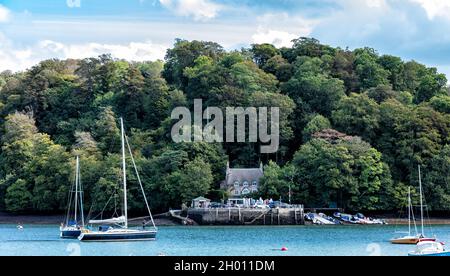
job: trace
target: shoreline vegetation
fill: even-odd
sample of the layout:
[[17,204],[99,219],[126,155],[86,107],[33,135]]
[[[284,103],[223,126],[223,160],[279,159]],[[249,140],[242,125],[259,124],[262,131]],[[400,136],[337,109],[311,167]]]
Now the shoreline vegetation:
[[[355,214],[355,210],[394,213],[408,205],[407,197],[410,186],[413,206],[419,202],[418,164],[423,170],[423,190],[428,210],[431,214],[450,211],[450,91],[446,77],[435,68],[394,56],[379,53],[373,48],[346,49],[323,44],[313,38],[302,37],[294,40],[291,47],[278,48],[270,44],[258,44],[236,51],[228,51],[215,42],[177,39],[163,61],[129,62],[106,55],[78,60],[46,60],[23,72],[0,72],[0,211],[18,214],[29,213],[40,214],[63,213],[68,205],[67,195],[74,180],[75,156],[80,156],[80,175],[84,193],[83,204],[93,212],[114,213],[123,193],[118,186],[124,175],[118,166],[122,157],[119,150],[120,132],[116,119],[122,116],[141,179],[137,179],[130,165],[125,173],[130,187],[137,187],[141,181],[151,209],[156,213],[191,205],[192,199],[202,196],[216,203],[234,196],[242,196],[240,189],[252,182],[235,182],[228,190],[221,186],[226,175],[227,162],[234,168],[256,168],[263,164],[264,175],[249,197],[281,199],[306,206],[337,207]],[[254,108],[279,107],[279,151],[275,154],[263,154],[260,149],[266,143],[252,143],[250,138],[241,143],[206,142],[174,143],[171,131],[176,124],[171,113],[178,107],[192,109],[197,99],[202,99],[205,107],[217,107],[222,110],[232,107]],[[145,210],[140,189],[129,188],[129,213],[139,213]],[[239,128],[223,129],[224,137],[237,135]],[[194,128],[194,134],[205,134]],[[239,116],[247,121],[245,113]]]

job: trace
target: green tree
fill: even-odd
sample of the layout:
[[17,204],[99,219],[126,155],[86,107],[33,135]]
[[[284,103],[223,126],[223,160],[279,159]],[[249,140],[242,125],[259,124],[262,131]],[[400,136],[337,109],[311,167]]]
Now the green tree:
[[261,180],[259,191],[262,197],[267,197],[275,199],[281,199],[286,203],[289,199],[289,191],[291,192],[291,196],[295,196],[297,198],[298,185],[294,182],[296,177],[295,172],[296,168],[289,164],[283,167],[281,167],[271,160],[268,165],[264,169],[264,176]]
[[333,121],[339,130],[352,135],[357,135],[361,136],[370,142],[377,137],[378,124],[379,118],[379,108],[377,103],[364,94],[353,94],[348,97],[346,97],[341,100],[333,113]]
[[430,168],[426,171],[424,185],[425,192],[428,196],[427,197],[427,201],[430,205],[432,210],[448,210],[450,207],[450,173],[449,175],[450,167],[450,146],[446,145],[439,153],[433,157],[430,163]]
[[443,95],[441,96],[437,96],[433,97],[430,101],[430,105],[437,111],[448,114],[450,114],[450,96]]
[[187,204],[191,202],[191,200],[197,197],[207,195],[211,189],[213,178],[210,165],[201,159],[195,159],[192,161],[187,163],[183,169],[174,173],[169,177],[169,181],[174,187],[175,192],[174,196],[176,196],[181,207],[181,203],[185,203]]
[[194,64],[195,60],[201,56],[206,56],[215,59],[219,58],[224,52],[223,48],[218,44],[213,42],[197,41],[196,40],[192,41],[177,39],[173,48],[168,50],[166,56],[166,62],[164,66],[163,76],[169,84],[174,85],[178,88],[182,88],[185,87],[187,81],[184,75],[185,68],[192,67]]
[[398,91],[402,91],[408,88],[406,86],[403,78],[404,70],[404,66],[403,62],[401,58],[389,55],[384,55],[380,57],[379,56],[378,62],[383,68],[389,72],[389,74],[388,79],[394,90]]
[[384,69],[378,62],[378,56],[377,52],[373,49],[369,48],[355,50],[356,56],[355,62],[356,66],[356,72],[359,78],[361,90],[364,90],[381,85],[389,84],[389,72]]
[[26,181],[19,179],[16,182],[7,188],[7,192],[5,198],[6,210],[10,212],[15,212],[13,213],[28,211],[30,210],[32,206],[31,202],[32,202],[33,195],[29,192]]
[[303,141],[307,142],[312,139],[312,135],[316,133],[325,129],[329,129],[331,128],[331,124],[329,120],[325,117],[321,115],[316,115],[312,117],[312,118],[308,123],[303,131]]
[[399,93],[395,92],[389,85],[380,85],[374,88],[370,88],[367,92],[368,97],[372,99],[378,103],[379,104],[389,99],[393,99],[398,98],[400,97]]
[[323,206],[330,206],[337,204],[341,207],[350,209],[355,211],[362,210],[375,210],[380,208],[380,195],[383,185],[390,185],[390,180],[387,166],[384,165],[381,159],[381,154],[369,145],[356,137],[351,140],[343,140],[334,144],[320,139],[314,139],[302,146],[295,156],[293,163],[298,170],[298,180],[301,184],[299,188],[302,198],[302,202],[312,207]]
[[260,68],[264,68],[268,61],[272,58],[280,54],[279,50],[274,46],[270,44],[253,44],[251,48],[251,51],[253,55],[253,58],[255,62]]
[[112,152],[116,152],[119,150],[120,140],[120,131],[117,125],[117,117],[110,106],[108,106],[102,110],[98,117],[97,121],[95,123],[95,127],[93,130],[94,137],[99,141],[99,148],[104,152],[110,152],[113,148]]
[[447,80],[444,74],[437,74],[436,69],[428,69],[429,73],[426,76],[422,77],[417,90],[415,99],[416,103],[420,103],[426,101],[428,101],[435,96],[444,95],[446,94],[445,88]]

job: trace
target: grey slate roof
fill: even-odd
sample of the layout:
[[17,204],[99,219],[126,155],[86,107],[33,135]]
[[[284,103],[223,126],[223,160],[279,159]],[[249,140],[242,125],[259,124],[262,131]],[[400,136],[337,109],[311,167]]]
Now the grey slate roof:
[[252,185],[252,181],[257,181],[259,185],[259,181],[264,175],[263,171],[259,168],[252,168],[250,169],[228,169],[226,182],[227,186],[232,186],[237,180],[241,185],[245,181],[246,181],[250,182],[247,184]]

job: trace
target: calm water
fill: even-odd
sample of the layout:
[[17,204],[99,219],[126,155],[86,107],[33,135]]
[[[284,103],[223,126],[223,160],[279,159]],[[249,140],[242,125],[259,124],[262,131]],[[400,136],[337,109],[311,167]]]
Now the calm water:
[[[59,240],[59,226],[35,226],[25,225],[25,231],[18,231],[15,225],[0,225],[0,255],[63,256],[76,255],[91,256],[113,255],[126,256],[155,256],[161,254],[169,256],[206,256],[210,255],[231,256],[310,256],[342,255],[347,256],[358,255],[362,256],[371,255],[404,256],[410,251],[415,247],[392,245],[387,241],[395,235],[395,231],[405,231],[407,227],[389,226],[333,226],[329,227],[319,226],[282,227],[161,227],[157,241],[149,242],[103,243],[81,243],[77,241]],[[442,241],[450,242],[450,226],[433,226],[432,232]],[[289,247],[289,252],[280,252],[281,247]]]

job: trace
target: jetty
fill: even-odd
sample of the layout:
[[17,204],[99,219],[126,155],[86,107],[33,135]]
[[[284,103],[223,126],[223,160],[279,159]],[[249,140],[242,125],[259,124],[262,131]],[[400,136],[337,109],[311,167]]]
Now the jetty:
[[292,208],[263,208],[265,209],[232,207],[226,208],[191,208],[186,211],[188,216],[185,216],[200,225],[305,225],[304,214],[304,209],[302,205],[290,207]]

